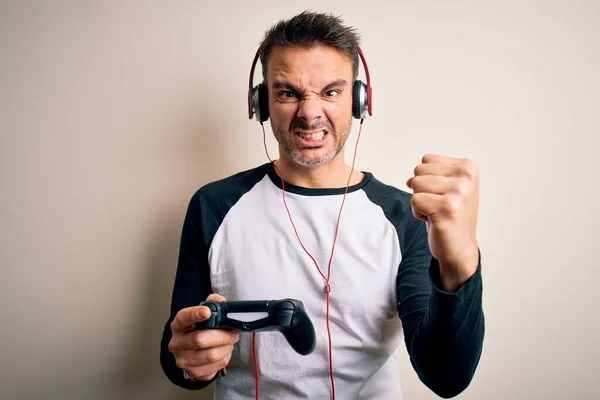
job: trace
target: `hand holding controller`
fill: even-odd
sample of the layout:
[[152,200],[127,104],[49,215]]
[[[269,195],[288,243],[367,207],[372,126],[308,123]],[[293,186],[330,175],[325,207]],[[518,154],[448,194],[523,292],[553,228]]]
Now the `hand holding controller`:
[[278,331],[282,333],[292,348],[301,355],[308,355],[314,351],[316,344],[316,337],[314,327],[304,308],[303,304],[300,300],[286,298],[279,300],[225,301],[204,301],[200,305],[208,307],[211,311],[211,317],[195,324],[197,330],[212,329],[226,329],[238,331],[258,332],[263,331]]
[[[172,337],[169,343],[169,349],[175,358],[177,366],[184,370],[184,377],[190,377],[197,380],[206,381],[211,380],[219,370],[224,371],[232,356],[233,346],[239,339],[239,333],[225,330],[196,331],[194,325],[211,317],[211,313],[208,308],[200,306],[192,306],[180,310],[175,317],[171,324]],[[207,301],[226,301],[224,297],[217,294],[212,294],[207,297]]]

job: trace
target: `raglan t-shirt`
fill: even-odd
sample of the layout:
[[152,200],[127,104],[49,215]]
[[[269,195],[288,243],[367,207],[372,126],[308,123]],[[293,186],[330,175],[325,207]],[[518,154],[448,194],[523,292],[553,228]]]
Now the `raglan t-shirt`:
[[346,188],[332,189],[305,188],[282,182],[271,162],[257,167],[205,185],[193,194],[184,220],[170,313],[165,325],[161,345],[161,365],[168,379],[176,385],[195,391],[214,384],[215,399],[254,399],[256,382],[251,333],[241,332],[225,376],[217,374],[211,382],[193,382],[186,379],[167,346],[171,337],[170,324],[177,312],[183,308],[197,305],[213,292],[232,300],[271,300],[294,298],[302,302],[316,332],[316,348],[310,355],[301,355],[295,352],[280,332],[257,332],[255,344],[259,373],[261,399],[332,399],[329,363],[329,333],[327,329],[325,277],[330,276],[329,319],[335,394],[338,399],[402,399],[401,382],[394,354],[400,344],[406,346],[412,364],[422,382],[442,397],[457,395],[470,384],[481,355],[484,333],[481,268],[454,294],[442,290],[437,260],[429,252],[426,225],[413,216],[410,203],[411,194],[381,182],[368,171],[360,183],[349,187],[345,198],[332,260],[329,266],[337,219]]

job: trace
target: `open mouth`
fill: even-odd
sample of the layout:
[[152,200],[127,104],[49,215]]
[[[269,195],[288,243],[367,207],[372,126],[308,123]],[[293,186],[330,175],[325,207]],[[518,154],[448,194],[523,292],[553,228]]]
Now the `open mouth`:
[[324,130],[319,130],[317,131],[296,131],[295,134],[299,140],[300,144],[306,147],[313,147],[320,146],[325,143],[328,132]]

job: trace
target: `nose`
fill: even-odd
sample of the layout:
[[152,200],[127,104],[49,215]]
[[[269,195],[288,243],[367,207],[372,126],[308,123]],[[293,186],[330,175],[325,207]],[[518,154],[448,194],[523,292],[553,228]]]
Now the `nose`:
[[324,116],[323,109],[319,99],[313,96],[302,99],[300,102],[297,114],[298,118],[302,119],[310,125],[314,121]]

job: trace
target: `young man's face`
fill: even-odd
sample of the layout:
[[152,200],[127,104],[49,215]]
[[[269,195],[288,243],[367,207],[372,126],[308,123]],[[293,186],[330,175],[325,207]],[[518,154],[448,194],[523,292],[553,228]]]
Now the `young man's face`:
[[292,48],[275,46],[270,54],[267,64],[267,79],[271,125],[275,136],[279,143],[282,157],[286,157],[304,166],[318,166],[330,161],[340,154],[343,160],[343,148],[351,130],[352,120],[352,101],[353,71],[351,61],[338,51],[330,47],[320,46],[309,48]]

